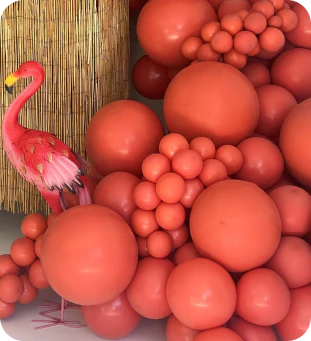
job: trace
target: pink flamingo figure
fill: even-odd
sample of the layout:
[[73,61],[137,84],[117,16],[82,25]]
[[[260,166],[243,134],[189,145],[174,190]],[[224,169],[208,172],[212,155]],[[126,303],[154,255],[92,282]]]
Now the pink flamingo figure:
[[[27,129],[19,124],[18,117],[20,111],[24,105],[42,85],[45,77],[45,73],[43,67],[37,62],[30,61],[22,64],[17,71],[10,75],[5,81],[5,86],[8,93],[12,94],[13,90],[13,86],[19,79],[33,77],[33,81],[19,94],[11,104],[5,113],[2,125],[2,133],[3,147],[9,160],[22,177],[27,181],[36,186],[55,214],[57,215],[66,209],[66,205],[63,194],[66,189],[74,194],[78,194],[80,205],[87,205],[92,203],[91,197],[88,190],[87,184],[87,180],[84,174],[86,170],[87,166],[86,162],[53,134],[32,129]],[[62,298],[61,311],[61,322],[64,322],[64,310],[66,307],[66,303]]]

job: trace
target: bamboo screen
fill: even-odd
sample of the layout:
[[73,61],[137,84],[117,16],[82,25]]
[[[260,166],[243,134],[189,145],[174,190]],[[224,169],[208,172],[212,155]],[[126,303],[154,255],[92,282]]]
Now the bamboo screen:
[[[8,95],[5,90],[4,83],[5,78],[17,69],[21,63],[31,60],[37,61],[44,66],[46,74],[45,81],[40,89],[25,106],[20,113],[20,123],[26,127],[52,132],[82,156],[86,157],[84,147],[85,132],[92,115],[105,104],[120,99],[128,99],[130,90],[129,73],[129,19],[128,0],[22,0],[9,6],[5,11],[0,21],[0,117],[1,123],[5,111],[15,96],[23,90],[30,80],[19,81],[16,85],[13,95]],[[2,138],[0,144],[0,204],[2,209],[14,212],[29,213],[43,210],[48,214],[48,208],[37,189],[25,182],[10,164],[2,147]]]

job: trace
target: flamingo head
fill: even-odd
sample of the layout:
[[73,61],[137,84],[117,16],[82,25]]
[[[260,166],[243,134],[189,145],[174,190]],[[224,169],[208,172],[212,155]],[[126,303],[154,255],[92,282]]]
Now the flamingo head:
[[37,77],[44,78],[44,74],[45,74],[44,70],[41,64],[38,63],[33,61],[29,61],[22,64],[17,71],[16,71],[6,78],[5,83],[5,87],[8,93],[12,94],[13,90],[13,86],[19,79],[24,78],[33,77]]

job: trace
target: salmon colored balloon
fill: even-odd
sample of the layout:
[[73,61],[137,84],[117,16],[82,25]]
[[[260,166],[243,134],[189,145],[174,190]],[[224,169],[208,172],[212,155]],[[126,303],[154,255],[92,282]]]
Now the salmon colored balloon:
[[3,301],[0,298],[0,319],[6,319],[10,317],[14,314],[16,307],[16,303],[7,303]]
[[244,28],[249,31],[257,35],[260,34],[265,31],[265,30],[267,26],[267,20],[263,13],[255,12],[251,12],[244,20]]
[[213,184],[226,179],[228,175],[226,166],[220,161],[215,159],[210,159],[205,161],[204,162],[202,172],[200,173],[199,178],[203,185],[207,187]]
[[221,328],[216,328],[204,331],[198,334],[194,337],[192,341],[244,341],[237,333],[229,329],[224,327],[219,327]]
[[226,31],[232,35],[233,36],[234,36],[239,32],[243,30],[243,21],[241,17],[237,14],[235,13],[231,13],[224,16],[221,21],[221,26],[222,30]]
[[139,256],[143,258],[151,256],[147,248],[147,238],[138,236],[136,240],[137,242]]
[[24,290],[23,283],[19,277],[15,275],[9,274],[11,275],[6,275],[1,278],[0,281],[0,300],[1,300],[7,303],[14,303],[18,301],[21,297],[23,293]]
[[19,238],[12,243],[10,253],[12,259],[17,265],[22,266],[28,266],[32,264],[36,258],[34,241],[26,237],[21,237],[23,238]]
[[300,4],[301,3],[295,2],[291,5],[291,10],[295,12],[297,14],[298,18],[298,25],[293,31],[286,33],[286,37],[289,41],[290,42],[298,47],[309,48],[310,50],[311,46],[311,26],[310,15],[305,7]]
[[116,172],[108,175],[101,180],[97,186],[94,193],[94,204],[100,205],[111,209],[117,213],[123,218],[125,219],[128,224],[130,224],[132,215],[134,211],[137,207],[134,201],[133,196],[133,192],[136,186],[140,183],[140,179],[134,175],[130,173],[124,172]]
[[172,203],[176,203],[183,197],[186,188],[184,179],[179,175],[175,173],[166,173],[159,178],[156,184],[156,192],[159,198],[164,202],[174,204]]
[[197,178],[189,180],[185,181],[186,188],[183,196],[180,200],[180,203],[186,208],[192,208],[193,205],[195,201],[198,197],[204,190],[205,188],[202,182]]
[[75,207],[62,213],[50,228],[46,232],[42,242],[41,251],[41,260],[44,273],[53,290],[62,297],[71,302],[81,305],[95,305],[110,301],[122,293],[133,278],[137,264],[138,253],[136,239],[131,229],[120,215],[109,209],[95,204]]
[[282,20],[282,22],[281,29],[284,33],[293,31],[297,26],[298,24],[298,18],[297,14],[293,11],[289,9],[283,9],[279,11],[278,10],[277,14]]
[[133,212],[133,214],[131,220],[131,226],[134,232],[139,236],[143,237],[147,237],[152,233],[158,230],[159,229],[159,225],[156,220],[154,211],[147,211],[139,209],[138,209]]
[[211,46],[214,51],[220,54],[226,53],[230,51],[232,49],[233,45],[233,39],[231,34],[225,31],[219,31],[214,34],[211,40]]
[[6,275],[12,274],[13,275],[18,275],[20,270],[18,265],[15,263],[14,262],[9,254],[2,254],[4,255],[0,255],[0,278]]
[[299,187],[291,185],[285,185],[277,188],[270,192],[270,196],[274,202],[278,209],[281,218],[282,224],[282,234],[286,235],[302,237],[308,233],[311,229],[311,197],[308,192]]
[[311,144],[311,136],[309,132],[311,128],[311,99],[309,99],[295,107],[289,114],[285,120],[281,129],[279,144],[283,154],[287,168],[293,177],[301,183],[311,189],[311,157],[308,146]]
[[190,232],[194,243],[199,252],[205,257],[215,260],[229,271],[234,272],[244,272],[262,265],[270,259],[276,250],[279,244],[281,236],[281,223],[279,214],[277,209],[271,198],[262,190],[254,184],[248,182],[236,180],[227,180],[217,183],[209,187],[200,195],[192,209],[190,220]]
[[246,66],[247,62],[247,56],[244,54],[239,53],[238,51],[233,48],[229,52],[224,54],[223,59],[224,63],[225,63],[234,67],[239,70],[243,69]]
[[233,316],[229,322],[227,323],[227,327],[234,331],[245,341],[278,341],[272,327],[268,326],[259,326],[248,322],[244,320],[237,316]]
[[234,47],[236,51],[242,54],[248,54],[252,52],[256,47],[258,43],[258,41],[257,37],[253,32],[247,31],[240,31],[234,38]]
[[207,44],[204,44],[198,49],[197,56],[198,61],[202,62],[205,61],[220,61],[221,57],[221,54],[215,51],[212,47],[210,43],[205,43]]
[[177,152],[172,161],[172,168],[174,172],[180,175],[183,179],[188,180],[196,178],[201,172],[203,168],[203,161],[200,155],[200,154],[195,151],[188,149],[184,150]]
[[171,237],[173,243],[172,247],[175,249],[177,249],[184,245],[188,240],[189,238],[189,229],[184,223],[181,227],[175,230],[170,230],[165,232]]
[[173,133],[171,133],[162,138],[159,145],[159,151],[161,154],[165,156],[171,161],[177,152],[184,149],[189,149],[189,144],[185,137],[179,134]]
[[235,13],[238,14],[242,19],[243,21],[247,16],[249,13],[249,11],[247,10],[245,10],[241,9],[243,10],[239,10]]
[[26,305],[31,303],[37,298],[39,290],[36,288],[31,284],[29,279],[27,275],[24,274],[19,277],[23,284],[24,290],[22,295],[18,301],[18,303]]
[[196,248],[192,242],[188,242],[176,250],[173,255],[172,258],[173,261],[176,266],[188,260],[201,257],[199,253]]
[[35,251],[36,255],[40,260],[41,254],[41,246],[44,235],[40,235],[42,236],[39,236],[35,242]]
[[166,298],[166,288],[168,279],[175,266],[169,259],[159,259],[148,257],[139,261],[136,273],[132,281],[127,288],[126,293],[129,301],[134,310],[138,312],[140,315],[149,319],[162,319],[172,314]]
[[265,266],[279,274],[285,281],[287,285],[290,289],[293,289],[305,286],[311,283],[311,246],[307,242],[300,238],[296,237],[289,236],[281,237],[281,242],[276,252],[273,256]]
[[204,43],[204,42],[201,38],[197,37],[188,37],[184,42],[181,47],[181,51],[183,56],[187,59],[191,61],[196,60],[197,58],[197,53],[199,49]]
[[47,219],[47,223],[49,227],[51,224],[52,224],[56,217],[56,216],[53,212],[51,213],[50,213]]
[[87,129],[85,143],[88,157],[92,164],[99,173],[104,176],[117,171],[128,172],[140,177],[142,162],[149,154],[157,152],[159,143],[164,134],[164,129],[162,123],[155,113],[150,108],[143,104],[135,101],[127,100],[120,100],[106,105],[98,111],[92,119]]
[[195,336],[200,332],[198,331],[190,328],[186,326],[182,323],[173,315],[171,315],[168,319],[166,325],[166,340],[169,341],[192,341],[194,336]]
[[260,107],[260,111],[259,120],[256,130],[259,133],[271,138],[275,138],[279,136],[282,125],[289,112],[298,104],[295,98],[289,91],[282,87],[275,85],[270,84],[259,87],[256,89],[259,100]]
[[234,146],[230,145],[225,145],[218,148],[215,157],[216,160],[218,160],[224,164],[227,170],[227,174],[230,175],[235,174],[242,166],[243,162],[243,158],[242,154],[239,149]]
[[282,9],[284,5],[285,1],[283,0],[269,0],[273,5],[276,11],[278,11]]
[[214,34],[220,31],[221,31],[221,26],[219,22],[217,21],[210,21],[203,25],[203,26],[201,30],[201,35],[203,39],[206,43],[210,43]]
[[234,312],[236,304],[236,290],[234,282],[228,272],[218,264],[210,260],[201,258],[195,258],[187,261],[177,266],[172,272],[169,278],[166,291],[168,303],[173,313],[177,319],[190,328],[199,330],[203,330],[221,326],[230,319]]
[[274,27],[267,27],[265,31],[264,32],[260,34],[259,41],[260,45],[265,51],[273,53],[275,52],[279,52],[284,46],[286,41],[286,39],[283,32],[279,29]]
[[33,240],[35,240],[42,234],[46,231],[47,227],[47,219],[43,216],[42,215],[37,213],[33,213],[26,216],[23,220],[21,224],[21,230],[23,235]]
[[178,228],[182,226],[182,225],[185,221],[186,216],[185,209],[182,205],[182,204],[178,202],[176,203],[170,203],[162,202],[157,208],[155,212],[155,216],[158,223],[163,229],[168,230],[175,230]]
[[253,3],[251,10],[251,12],[257,12],[263,14],[268,21],[274,14],[275,12],[275,9],[273,5],[270,1],[266,0],[260,0],[262,1],[257,1]]
[[[189,141],[197,137],[209,137],[216,145],[229,144],[236,144],[248,136],[254,131],[258,121],[259,111],[259,105],[257,96],[254,88],[247,78],[239,71],[227,64],[215,62],[202,62],[184,69],[173,79],[168,88],[164,100],[164,118],[170,132],[180,133],[186,137]],[[225,102],[219,94],[226,94],[226,100]],[[210,82],[205,82],[207,78]]]
[[173,245],[173,242],[170,236],[166,232],[162,231],[155,231],[148,236],[147,241],[147,249],[151,256],[155,258],[163,258],[167,257],[170,253],[172,249]]
[[[205,0],[174,0],[170,1],[162,0],[149,1],[142,10],[139,16],[137,24],[137,33],[139,42],[143,49],[150,58],[163,66],[172,67],[187,65],[187,59],[181,54],[181,46],[187,38],[200,35],[201,27],[208,21],[217,20],[217,16],[212,6]],[[165,18],[164,22],[161,18]]]
[[41,262],[40,260],[36,260],[30,267],[28,276],[29,276],[30,283],[36,288],[39,289],[45,289],[50,287],[49,283],[44,273]]
[[282,24],[282,19],[278,16],[272,16],[268,21],[268,26],[272,27],[281,28]]
[[219,5],[218,10],[218,16],[219,20],[223,20],[222,19],[225,15],[230,13],[234,13],[240,10],[249,10],[251,9],[251,5],[249,1],[247,0],[225,0]]
[[236,178],[242,180],[253,182],[264,189],[268,189],[277,183],[280,179],[284,170],[284,162],[282,154],[275,144],[266,139],[258,137],[253,137],[245,140],[238,145],[238,148],[241,152],[243,156],[243,164],[240,170],[236,174]]
[[168,85],[170,81],[167,68],[158,64],[145,55],[138,60],[135,64],[132,70],[132,80],[134,87],[139,94],[146,98],[151,99],[161,99],[163,98]]
[[296,340],[300,338],[306,333],[310,326],[311,314],[311,284],[302,288],[295,289],[291,290],[291,304],[289,312],[285,318],[280,322],[276,325],[276,329],[283,341],[289,341]]
[[206,137],[198,137],[193,139],[190,143],[190,149],[195,151],[199,153],[201,156],[203,161],[205,161],[209,159],[213,159],[215,155],[216,151],[215,145],[214,144],[211,139],[210,139]]
[[158,153],[157,153],[147,156],[146,158],[143,162],[142,167],[142,172],[144,177],[149,181],[156,183],[159,178],[160,177],[165,174],[170,172],[171,170],[171,165],[169,159],[163,155]]
[[284,87],[294,95],[298,102],[303,101],[311,97],[311,51],[307,49],[296,48],[285,52],[280,55],[276,60],[273,65],[271,71],[273,83],[280,86]]
[[291,301],[290,292],[284,280],[275,272],[269,269],[261,268],[257,268],[257,269],[250,271],[242,276],[237,285],[237,303],[236,312],[240,317],[249,322],[261,326],[271,326],[283,320],[289,311]]
[[140,183],[134,188],[133,195],[134,202],[140,209],[147,210],[153,210],[160,204],[161,200],[156,190],[156,185],[151,182],[145,181]]
[[102,338],[113,339],[117,339],[125,337],[134,331],[141,321],[141,317],[131,306],[128,300],[125,291],[123,293],[111,301],[100,305],[88,306],[82,306],[81,309],[83,318],[88,327],[96,334]]

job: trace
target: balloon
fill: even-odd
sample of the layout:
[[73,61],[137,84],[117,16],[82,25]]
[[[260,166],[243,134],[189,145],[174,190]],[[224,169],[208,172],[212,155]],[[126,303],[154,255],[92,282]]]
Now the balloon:
[[224,16],[221,21],[221,26],[222,30],[226,31],[229,33],[233,36],[237,34],[239,32],[243,30],[243,21],[241,17],[237,14],[233,13],[231,13]]
[[299,21],[298,17],[296,13],[290,9],[284,9],[277,12],[277,16],[279,16],[282,20],[282,22],[281,29],[284,33],[293,31],[297,26]]
[[200,331],[194,330],[186,326],[182,323],[173,315],[171,315],[168,319],[166,325],[166,340],[169,341],[192,341],[194,336],[198,334],[199,332]]
[[256,89],[259,100],[260,108],[259,121],[256,130],[259,133],[271,138],[275,138],[279,137],[280,131],[283,123],[285,119],[289,113],[297,104],[297,102],[293,95],[287,90],[279,86],[270,84],[268,85],[261,86]]
[[278,209],[281,218],[282,226],[282,234],[285,235],[297,236],[302,237],[308,233],[311,229],[311,197],[306,191],[299,187],[291,185],[284,185],[277,188],[270,192],[270,196],[274,202]]
[[161,201],[161,200],[156,190],[156,185],[151,182],[145,181],[140,183],[134,188],[133,195],[134,202],[140,209],[147,210],[153,210],[157,208]]
[[0,281],[0,300],[1,300],[7,303],[14,303],[18,301],[21,297],[23,293],[24,290],[23,283],[19,277],[15,275],[9,274],[11,275],[6,275],[1,278]]
[[214,34],[220,31],[221,31],[221,24],[217,21],[210,21],[203,25],[203,26],[201,30],[201,35],[203,39],[206,43],[210,43]]
[[264,32],[267,27],[267,20],[263,13],[257,12],[252,12],[248,14],[244,20],[244,28],[249,31],[257,35],[262,33],[263,32]]
[[173,171],[183,177],[183,179],[188,180],[196,178],[201,172],[203,168],[203,161],[199,153],[190,149],[186,149],[178,152],[173,158],[172,163],[172,167]]
[[284,162],[282,154],[276,145],[267,139],[259,137],[252,137],[243,141],[237,146],[243,156],[243,163],[241,168],[235,175],[237,179],[253,182],[263,189],[268,189],[277,183],[280,179],[284,170]]
[[16,303],[7,303],[3,301],[0,298],[0,319],[6,319],[10,317],[14,314],[16,306]]
[[215,159],[211,159],[204,161],[204,162],[202,171],[199,176],[200,181],[207,187],[215,183],[226,179],[228,175],[227,169],[225,165],[220,161]]
[[176,267],[172,272],[169,278],[166,291],[168,303],[173,313],[178,320],[190,328],[198,330],[204,330],[220,326],[227,322],[233,314],[236,306],[236,290],[234,282],[228,272],[218,264],[210,260],[202,258],[196,258],[184,262]]
[[214,143],[209,138],[205,137],[198,137],[196,138],[195,138],[191,141],[189,146],[191,150],[193,150],[197,152],[201,155],[203,161],[205,161],[209,159],[213,159],[215,157],[216,149]]
[[284,280],[289,288],[293,289],[305,286],[311,283],[311,246],[305,241],[297,237],[287,236],[281,238],[281,241],[278,248],[276,252],[273,256],[268,262],[265,266],[279,274]]
[[163,258],[167,257],[170,253],[172,249],[173,245],[173,242],[170,236],[170,235],[163,231],[155,231],[148,236],[147,241],[147,249],[151,256],[155,258]]
[[256,62],[248,62],[244,69],[242,69],[243,74],[250,80],[255,88],[257,88],[260,86],[266,85],[271,83],[271,77],[269,69],[264,65],[260,63]]
[[126,292],[124,292],[114,299],[104,304],[91,306],[82,306],[81,309],[83,318],[89,328],[95,333],[102,338],[115,339],[123,338],[131,333],[139,324],[141,320],[141,316],[132,308],[126,296]]
[[161,99],[163,98],[168,85],[169,85],[170,81],[168,74],[168,69],[156,63],[147,56],[145,55],[138,60],[135,64],[132,70],[132,80],[134,87],[137,91],[140,94],[144,97],[150,99]]
[[173,133],[172,133],[163,137],[159,145],[159,152],[163,155],[169,160],[171,161],[177,152],[178,152],[184,149],[189,149],[189,144],[185,137],[179,134]]
[[178,203],[170,203],[162,202],[157,208],[155,212],[155,216],[158,223],[163,229],[168,230],[175,230],[182,226],[182,225],[185,221],[186,217],[186,213],[184,208],[181,203],[177,202]]
[[311,97],[311,52],[309,49],[297,48],[282,53],[274,62],[271,71],[272,79],[273,83],[282,87],[283,87],[293,94],[297,101],[301,102]]
[[125,221],[118,214],[107,208],[96,205],[85,205],[75,207],[62,213],[44,235],[41,248],[41,260],[44,273],[48,281],[55,292],[68,301],[81,305],[93,305],[105,303],[115,298],[123,292],[133,278],[137,264],[138,253],[136,240],[132,231]]
[[147,211],[140,209],[138,209],[133,212],[133,214],[131,218],[131,226],[133,231],[139,236],[143,237],[147,237],[152,233],[158,230],[159,229],[159,225],[156,220],[154,211]]
[[310,326],[311,316],[311,284],[302,288],[294,289],[290,291],[291,297],[291,304],[290,309],[286,317],[280,322],[276,325],[276,329],[283,341],[289,341],[296,340],[300,338],[306,333]]
[[29,275],[29,280],[30,282],[35,288],[40,289],[45,289],[50,287],[49,282],[48,282],[43,270],[42,265],[40,260],[36,260],[30,267],[28,277]]
[[53,213],[50,213],[47,219],[47,223],[49,227],[51,224],[52,224],[56,217],[55,213],[51,212]]
[[311,99],[310,99],[303,102],[294,108],[285,119],[281,129],[279,144],[287,167],[292,176],[301,183],[311,189],[311,157],[308,146],[311,144],[311,137],[310,133],[311,125]]
[[215,157],[216,160],[218,160],[224,164],[227,170],[227,174],[230,175],[234,174],[238,171],[239,171],[242,166],[243,162],[243,156],[239,149],[234,146],[228,145],[224,145],[217,149],[217,151]]
[[219,5],[218,10],[218,16],[219,20],[223,20],[222,19],[225,15],[230,13],[234,13],[238,11],[243,9],[245,10],[249,10],[251,9],[251,5],[249,1],[247,0],[225,0]]
[[203,256],[216,261],[223,266],[229,271],[234,272],[244,272],[262,265],[270,259],[276,250],[280,241],[281,235],[281,223],[278,211],[271,198],[262,190],[254,184],[248,182],[236,180],[226,180],[212,185],[206,189],[197,200],[192,209],[190,220],[190,233],[197,249]]
[[184,179],[179,175],[175,173],[166,173],[159,178],[156,184],[156,192],[158,196],[163,202],[173,204],[178,202],[183,196],[186,188]]
[[4,255],[0,255],[0,278],[6,275],[11,274],[18,275],[20,270],[18,265],[16,265],[9,254],[2,254]]
[[191,208],[198,197],[204,190],[205,188],[202,182],[197,178],[189,180],[185,180],[185,187],[186,185],[185,191],[182,198],[180,199],[180,203],[186,208]]
[[223,59],[224,63],[230,65],[239,70],[243,69],[246,66],[247,62],[247,56],[244,54],[240,53],[236,50],[233,47],[233,49],[229,51],[230,52],[224,54]]
[[188,260],[201,257],[199,253],[192,242],[188,242],[176,250],[173,255],[172,258],[173,261],[176,266]]
[[229,52],[233,47],[233,39],[231,34],[225,31],[218,31],[220,32],[216,32],[212,37],[211,42],[211,46],[214,51],[220,54],[223,54]]
[[237,333],[227,328],[221,327],[220,328],[216,328],[208,330],[207,330],[196,335],[193,339],[193,341],[244,341]]
[[42,240],[44,235],[40,235],[42,236],[39,236],[35,242],[35,251],[36,255],[40,260],[41,252],[41,248]]
[[275,272],[269,269],[262,268],[258,268],[248,272],[242,276],[237,285],[237,301],[236,312],[240,317],[249,322],[261,326],[271,326],[281,321],[287,314],[289,310],[291,301],[290,292],[284,280]]
[[197,37],[188,37],[184,42],[181,47],[181,51],[183,56],[187,59],[193,61],[197,59],[197,53],[199,49],[204,43],[204,42],[201,38]]
[[137,207],[133,199],[133,192],[135,187],[140,183],[140,179],[134,175],[129,173],[123,172],[116,172],[108,175],[101,180],[95,189],[93,202],[95,204],[107,207],[119,214],[128,224],[130,224],[132,215],[134,211]]
[[275,13],[275,9],[271,1],[265,0],[261,0],[263,1],[258,1],[254,2],[250,11],[253,12],[258,12],[264,15],[267,20],[271,18],[274,14]]
[[257,37],[254,32],[248,31],[240,31],[234,38],[234,47],[236,51],[242,54],[250,54],[256,47],[258,43],[258,41]]
[[[221,54],[215,51],[212,47],[210,43],[205,43],[207,44],[204,44],[198,49],[197,54],[197,59],[199,62],[204,61],[220,61],[221,57]],[[195,60],[194,62],[196,62]]]
[[282,19],[278,16],[272,16],[268,21],[268,26],[272,27],[281,28],[282,24]]
[[21,230],[24,236],[29,238],[35,240],[42,234],[46,231],[47,227],[47,219],[43,216],[42,215],[37,213],[33,213],[26,216],[23,220],[21,224]]
[[141,173],[142,162],[148,155],[157,151],[159,143],[164,134],[164,129],[160,120],[150,108],[143,104],[135,101],[127,100],[120,100],[106,105],[98,111],[92,119],[87,129],[85,143],[87,154],[89,159],[98,172],[104,176],[114,172],[128,172],[140,177]]
[[139,256],[142,258],[149,257],[150,255],[150,254],[147,248],[147,238],[145,237],[140,237],[139,235],[136,239],[137,243]]
[[304,6],[297,2],[293,2],[293,5],[291,9],[293,11],[297,14],[299,20],[298,21],[298,25],[293,31],[286,33],[286,38],[293,44],[299,47],[306,48],[311,48],[311,26],[310,15]]
[[229,322],[227,323],[227,327],[231,329],[237,333],[243,340],[244,341],[277,341],[277,339],[272,327],[268,326],[266,327],[262,326],[258,326],[254,324],[252,324],[244,320],[237,316],[233,316]]
[[185,244],[188,241],[189,237],[189,230],[188,228],[184,223],[181,227],[175,230],[169,230],[165,232],[171,237],[173,243],[172,247],[175,249],[179,248]]
[[155,153],[157,154],[152,154],[146,157],[142,164],[142,171],[143,175],[148,181],[156,183],[159,178],[163,175],[170,172],[171,170],[171,166],[170,162],[168,158],[161,154]]
[[[201,62],[183,70],[173,79],[168,88],[164,100],[164,116],[169,132],[183,134],[189,141],[197,137],[208,137],[218,146],[224,144],[236,144],[253,133],[258,122],[259,110],[259,105],[257,96],[254,88],[249,81],[241,72],[226,64],[215,62]],[[226,101],[223,101],[222,94],[226,94]],[[205,81],[209,78],[209,82]]]
[[34,243],[34,241],[26,237],[22,237],[24,238],[19,238],[12,243],[10,253],[12,259],[17,265],[26,267],[32,264],[36,258]]
[[161,319],[167,317],[172,313],[167,302],[166,293],[166,287],[168,279],[175,266],[169,259],[156,259],[151,257],[147,257],[139,261],[135,275],[132,281],[127,288],[126,293],[129,301],[134,310],[144,317],[151,319]]
[[[164,66],[170,67],[174,67],[187,65],[188,61],[181,53],[181,47],[183,43],[187,38],[195,36],[199,37],[201,28],[206,22],[213,20],[217,20],[217,16],[212,6],[205,0],[155,0],[147,3],[142,10],[139,16],[137,24],[137,34],[139,42],[142,48],[151,59]],[[165,18],[164,22],[161,18]]]

